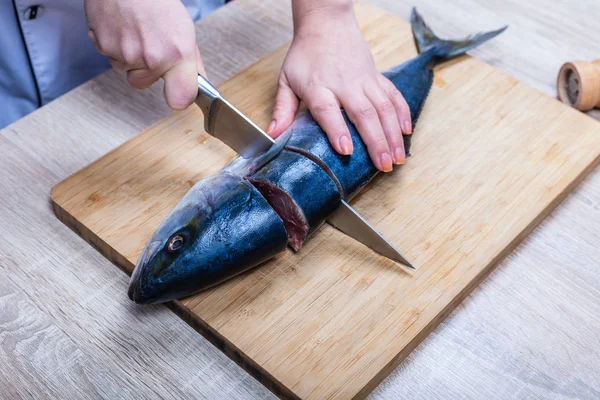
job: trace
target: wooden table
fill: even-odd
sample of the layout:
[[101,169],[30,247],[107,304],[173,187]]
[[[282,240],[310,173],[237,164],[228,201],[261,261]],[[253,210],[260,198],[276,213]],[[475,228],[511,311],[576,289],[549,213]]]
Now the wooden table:
[[[54,217],[47,197],[53,185],[168,114],[159,85],[141,93],[128,88],[123,76],[111,70],[0,132],[0,363],[0,392],[3,397],[79,397],[140,398],[144,397],[185,398],[269,398],[272,394],[163,306],[138,307],[126,298],[127,277]],[[567,398],[600,398],[600,170],[595,171],[490,275],[373,393],[372,398]],[[472,54],[553,97],[555,74],[564,60],[599,58],[600,38],[596,17],[600,12],[600,4],[594,0],[550,2],[540,0],[521,2],[463,0],[446,4],[432,1],[418,3],[420,10],[441,35],[454,37],[510,23],[510,31]],[[197,24],[197,36],[211,79],[218,84],[291,38],[291,15],[287,1],[237,0]],[[374,2],[407,19],[412,3],[404,0],[380,0]]]

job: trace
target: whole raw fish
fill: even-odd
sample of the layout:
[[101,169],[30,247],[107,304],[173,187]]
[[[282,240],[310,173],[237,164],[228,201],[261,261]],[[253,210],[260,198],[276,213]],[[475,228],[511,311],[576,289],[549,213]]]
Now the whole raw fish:
[[[253,159],[238,158],[217,173],[197,183],[182,199],[162,223],[143,250],[132,276],[128,294],[135,303],[159,303],[187,296],[215,285],[264,262],[291,245],[297,252],[310,235],[336,210],[342,199],[350,199],[368,183],[378,172],[371,162],[366,148],[354,126],[344,114],[353,141],[354,151],[350,156],[339,155],[330,145],[325,134],[308,112],[297,117],[292,125],[268,152]],[[433,83],[433,67],[439,63],[462,54],[501,33],[505,28],[456,41],[440,40],[426,25],[414,8],[411,23],[416,44],[420,55],[390,70],[384,74],[403,94],[410,108],[414,127]],[[404,136],[406,153],[409,154],[412,135]]]

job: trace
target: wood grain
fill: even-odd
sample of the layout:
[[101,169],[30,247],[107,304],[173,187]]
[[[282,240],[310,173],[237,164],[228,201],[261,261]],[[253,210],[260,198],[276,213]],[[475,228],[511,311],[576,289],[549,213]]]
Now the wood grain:
[[[323,227],[299,254],[289,252],[255,270],[214,289],[175,303],[174,308],[281,397],[332,398],[364,397],[489,273],[600,160],[600,124],[474,59],[464,57],[436,70],[436,81],[416,134],[413,159],[394,174],[376,180],[353,204],[421,268],[410,275],[328,226]],[[128,272],[155,228],[193,183],[219,169],[235,155],[229,149],[202,131],[201,112],[194,108],[170,116],[55,187],[52,193],[56,214]],[[220,86],[221,92],[260,125],[268,123],[278,70],[285,53],[284,47]],[[384,69],[416,54],[407,24],[372,7],[357,4],[359,20],[379,67]]]
[[[0,393],[7,398],[67,398],[78,392],[84,397],[133,399],[146,398],[232,399],[273,398],[268,391],[164,307],[139,308],[126,299],[127,277],[56,219],[47,200],[50,187],[171,113],[164,104],[161,84],[140,92],[129,88],[123,75],[110,70],[0,132],[0,321]],[[564,399],[569,398],[600,399],[600,328],[596,316],[600,314],[600,276],[598,272],[600,225],[600,169],[596,169],[584,182],[443,321],[369,397],[374,399],[525,398]],[[600,38],[597,21],[600,3],[593,0],[542,1],[468,0],[441,2],[425,0],[416,5],[438,33],[451,38],[509,23],[510,30],[471,54],[554,98],[557,69],[567,60],[597,58]],[[210,78],[219,84],[291,39],[290,3],[272,0],[237,0],[197,23],[197,38]],[[375,0],[378,4],[406,20],[415,2],[404,0]],[[51,348],[57,348],[52,362],[43,362]]]

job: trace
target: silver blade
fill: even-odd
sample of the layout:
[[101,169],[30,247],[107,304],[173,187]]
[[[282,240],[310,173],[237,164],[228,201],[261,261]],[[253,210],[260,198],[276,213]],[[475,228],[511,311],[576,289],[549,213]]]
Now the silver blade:
[[341,206],[337,209],[335,213],[330,216],[327,222],[347,235],[362,243],[378,253],[392,260],[405,265],[412,269],[415,268],[402,254],[359,214],[347,202],[343,200]]
[[213,103],[208,120],[209,121],[208,128],[209,132],[218,139],[222,141],[245,158],[253,157],[268,150],[275,141],[265,133],[251,121],[224,99],[218,98]]
[[205,119],[205,130],[210,134],[226,144],[244,158],[250,158],[266,151],[272,146],[274,140],[264,132],[255,124],[232,105],[223,98],[219,92],[210,82],[200,75],[198,75],[198,94],[196,102],[203,112]]

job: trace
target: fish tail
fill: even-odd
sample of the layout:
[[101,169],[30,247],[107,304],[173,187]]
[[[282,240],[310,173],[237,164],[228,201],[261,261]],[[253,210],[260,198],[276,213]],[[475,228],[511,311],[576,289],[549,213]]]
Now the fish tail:
[[459,40],[445,40],[438,37],[425,22],[420,14],[413,8],[411,16],[411,23],[414,39],[419,53],[423,53],[427,51],[432,50],[435,56],[440,62],[460,55],[472,49],[502,33],[508,26],[490,32],[478,33]]

